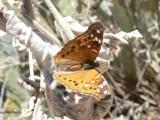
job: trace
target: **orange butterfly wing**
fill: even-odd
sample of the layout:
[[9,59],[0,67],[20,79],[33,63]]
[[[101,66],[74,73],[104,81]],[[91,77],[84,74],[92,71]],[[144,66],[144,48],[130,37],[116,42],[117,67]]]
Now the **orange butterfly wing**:
[[59,72],[55,73],[53,77],[59,81],[62,84],[68,88],[76,92],[78,92],[86,94],[91,95],[99,99],[103,98],[107,95],[110,95],[111,93],[110,87],[109,86],[107,82],[101,74],[99,73],[94,69],[89,69],[91,70],[81,70],[74,72]]
[[65,44],[61,51],[56,54],[55,59],[55,64],[82,64],[87,62],[94,61],[98,55],[102,44],[103,38],[103,26],[100,22],[96,22],[92,24],[91,25],[86,32],[78,36],[74,39]]

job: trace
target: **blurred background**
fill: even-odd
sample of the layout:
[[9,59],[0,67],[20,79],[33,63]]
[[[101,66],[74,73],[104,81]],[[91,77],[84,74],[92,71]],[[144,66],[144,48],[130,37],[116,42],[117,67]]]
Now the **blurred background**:
[[[106,115],[106,119],[115,119],[119,120],[120,118],[124,120],[160,120],[160,50],[160,0],[90,0],[86,1],[82,0],[52,0],[53,3],[63,16],[69,16],[83,25],[88,24],[96,19],[101,21],[105,27],[105,32],[116,33],[120,31],[130,32],[136,29],[143,35],[143,39],[137,40],[134,41],[127,46],[121,46],[122,50],[114,59],[109,70],[105,75],[113,91],[114,97],[113,105],[112,105],[110,113]],[[3,120],[21,120],[22,118],[20,115],[22,108],[27,106],[27,103],[29,99],[29,93],[17,83],[17,81],[21,74],[29,75],[29,70],[28,53],[21,49],[16,49],[12,44],[12,37],[8,34],[0,31],[0,119],[3,115]],[[34,19],[48,30],[52,34],[56,36],[54,22],[54,18],[43,0],[32,0]],[[24,22],[25,20],[22,14],[24,0],[1,0],[6,7],[15,11],[17,16],[19,16]],[[39,75],[39,71],[35,68],[35,72]]]

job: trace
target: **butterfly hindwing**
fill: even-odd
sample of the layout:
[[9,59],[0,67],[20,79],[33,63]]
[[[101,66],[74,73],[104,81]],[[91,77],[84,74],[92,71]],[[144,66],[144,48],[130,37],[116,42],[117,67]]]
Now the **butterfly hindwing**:
[[65,44],[63,48],[62,48],[60,52],[59,51],[55,57],[55,63],[58,64],[82,64],[87,62],[94,61],[98,55],[102,44],[103,38],[103,27],[101,23],[100,22],[96,22],[92,24],[91,25],[86,32],[78,36],[74,39]]
[[110,94],[110,89],[107,82],[101,74],[99,73],[94,69],[89,69],[91,70],[81,70],[74,72],[57,72],[53,77],[56,79],[65,86],[73,91],[82,93],[86,94],[91,95],[99,99],[102,98],[106,97],[105,96]]

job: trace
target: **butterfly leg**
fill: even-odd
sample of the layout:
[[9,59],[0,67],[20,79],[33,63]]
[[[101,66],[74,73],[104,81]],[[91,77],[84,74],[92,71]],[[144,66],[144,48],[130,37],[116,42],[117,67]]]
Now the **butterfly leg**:
[[76,71],[81,69],[82,67],[82,65],[80,64],[73,64],[75,65],[70,65],[65,68],[65,71]]

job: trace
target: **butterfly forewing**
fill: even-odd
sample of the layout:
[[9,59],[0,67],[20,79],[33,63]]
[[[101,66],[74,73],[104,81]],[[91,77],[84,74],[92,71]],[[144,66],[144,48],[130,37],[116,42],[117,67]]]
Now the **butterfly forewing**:
[[109,86],[107,82],[102,75],[95,70],[96,69],[92,69],[90,70],[79,70],[81,71],[66,73],[68,72],[57,72],[53,77],[56,79],[65,86],[69,89],[74,91],[90,95],[95,97],[99,99],[103,98],[107,95],[110,95],[111,93]]
[[65,44],[63,48],[62,48],[60,52],[59,51],[55,57],[55,63],[58,64],[82,64],[87,62],[94,61],[98,55],[102,44],[103,38],[103,27],[101,23],[100,22],[96,22],[92,24],[91,25],[86,32],[78,36],[74,39]]

